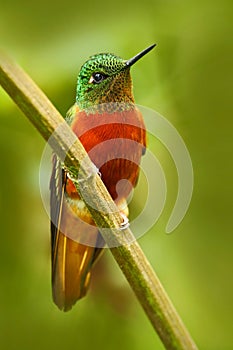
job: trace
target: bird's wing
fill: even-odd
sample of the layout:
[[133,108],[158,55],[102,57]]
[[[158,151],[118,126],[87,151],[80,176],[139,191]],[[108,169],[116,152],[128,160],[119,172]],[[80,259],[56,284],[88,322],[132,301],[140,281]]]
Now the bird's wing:
[[[93,264],[99,255],[104,245],[103,240],[95,226],[91,225],[86,225],[84,221],[92,221],[86,207],[83,214],[83,210],[75,210],[81,201],[76,191],[75,199],[71,199],[72,209],[68,203],[70,199],[67,194],[66,187],[69,180],[66,173],[62,168],[59,160],[55,154],[53,157],[53,168],[50,183],[50,204],[51,226],[51,244],[52,266],[52,283],[53,299],[56,305],[61,309],[65,311],[69,310],[75,302],[86,294],[90,279],[90,271]],[[82,234],[90,238],[90,245],[86,245],[79,243]]]

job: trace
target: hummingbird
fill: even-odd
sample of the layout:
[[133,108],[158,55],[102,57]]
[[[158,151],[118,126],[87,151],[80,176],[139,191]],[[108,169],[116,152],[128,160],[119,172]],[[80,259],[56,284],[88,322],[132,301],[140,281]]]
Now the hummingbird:
[[[130,69],[137,61],[154,48],[155,44],[145,49],[127,61],[113,54],[103,53],[93,55],[83,64],[78,75],[77,84],[76,101],[67,113],[66,120],[83,145],[101,177],[106,187],[122,215],[122,225],[128,225],[128,212],[127,200],[138,180],[140,160],[146,149],[146,132],[142,114],[135,105]],[[105,243],[88,210],[78,192],[72,178],[67,170],[63,167],[58,157],[54,154],[50,186],[51,243],[52,281],[52,290],[53,300],[60,310],[66,311],[70,310],[77,300],[85,296],[90,282],[91,271],[93,266],[103,249]],[[85,243],[90,239],[90,244],[84,244],[80,237],[85,237]]]

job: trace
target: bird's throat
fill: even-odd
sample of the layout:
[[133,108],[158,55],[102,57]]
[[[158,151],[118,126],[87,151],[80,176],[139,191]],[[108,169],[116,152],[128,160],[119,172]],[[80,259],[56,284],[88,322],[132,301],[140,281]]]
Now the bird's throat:
[[107,81],[101,86],[97,86],[93,89],[84,93],[76,100],[80,110],[84,110],[88,113],[102,113],[104,112],[111,113],[119,111],[128,110],[134,108],[134,99],[132,89],[132,83],[130,74],[129,70],[121,72]]

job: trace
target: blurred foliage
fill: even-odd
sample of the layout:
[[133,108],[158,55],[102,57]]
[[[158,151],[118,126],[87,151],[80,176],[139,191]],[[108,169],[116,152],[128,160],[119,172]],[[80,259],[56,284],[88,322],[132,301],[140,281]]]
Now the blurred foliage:
[[[232,153],[232,131],[233,125],[231,100],[232,84],[232,2],[225,0],[220,1],[148,0],[141,2],[130,1],[82,3],[72,0],[58,2],[53,0],[36,2],[27,0],[1,2],[0,21],[0,46],[13,57],[33,78],[63,114],[74,101],[76,78],[80,66],[90,54],[107,51],[128,58],[153,42],[159,44],[155,50],[132,69],[136,102],[140,104],[155,109],[172,122],[182,136],[190,152],[194,168],[195,184],[191,206],[181,225],[170,235],[165,234],[165,226],[173,205],[177,188],[177,181],[174,165],[165,151],[158,145],[161,161],[168,180],[168,197],[164,213],[147,235],[140,239],[140,243],[184,321],[200,348],[206,350],[233,349],[232,320],[233,309],[232,214],[232,180],[233,176]],[[164,349],[108,251],[96,266],[90,293],[67,314],[61,312],[52,304],[50,286],[50,264],[49,221],[40,197],[39,180],[40,160],[45,144],[41,137],[2,90],[0,94],[0,147],[1,151],[0,194],[1,233],[0,250],[0,344],[3,349],[92,349],[126,349]],[[140,203],[140,193],[135,199],[135,203]]]

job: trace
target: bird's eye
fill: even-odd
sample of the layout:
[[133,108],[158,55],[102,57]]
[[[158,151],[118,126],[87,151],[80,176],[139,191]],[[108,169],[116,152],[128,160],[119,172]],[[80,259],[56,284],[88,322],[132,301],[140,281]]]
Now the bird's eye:
[[89,81],[89,83],[99,84],[101,82],[108,77],[106,76],[108,75],[106,75],[102,73],[97,72],[95,73],[91,76],[91,77]]

